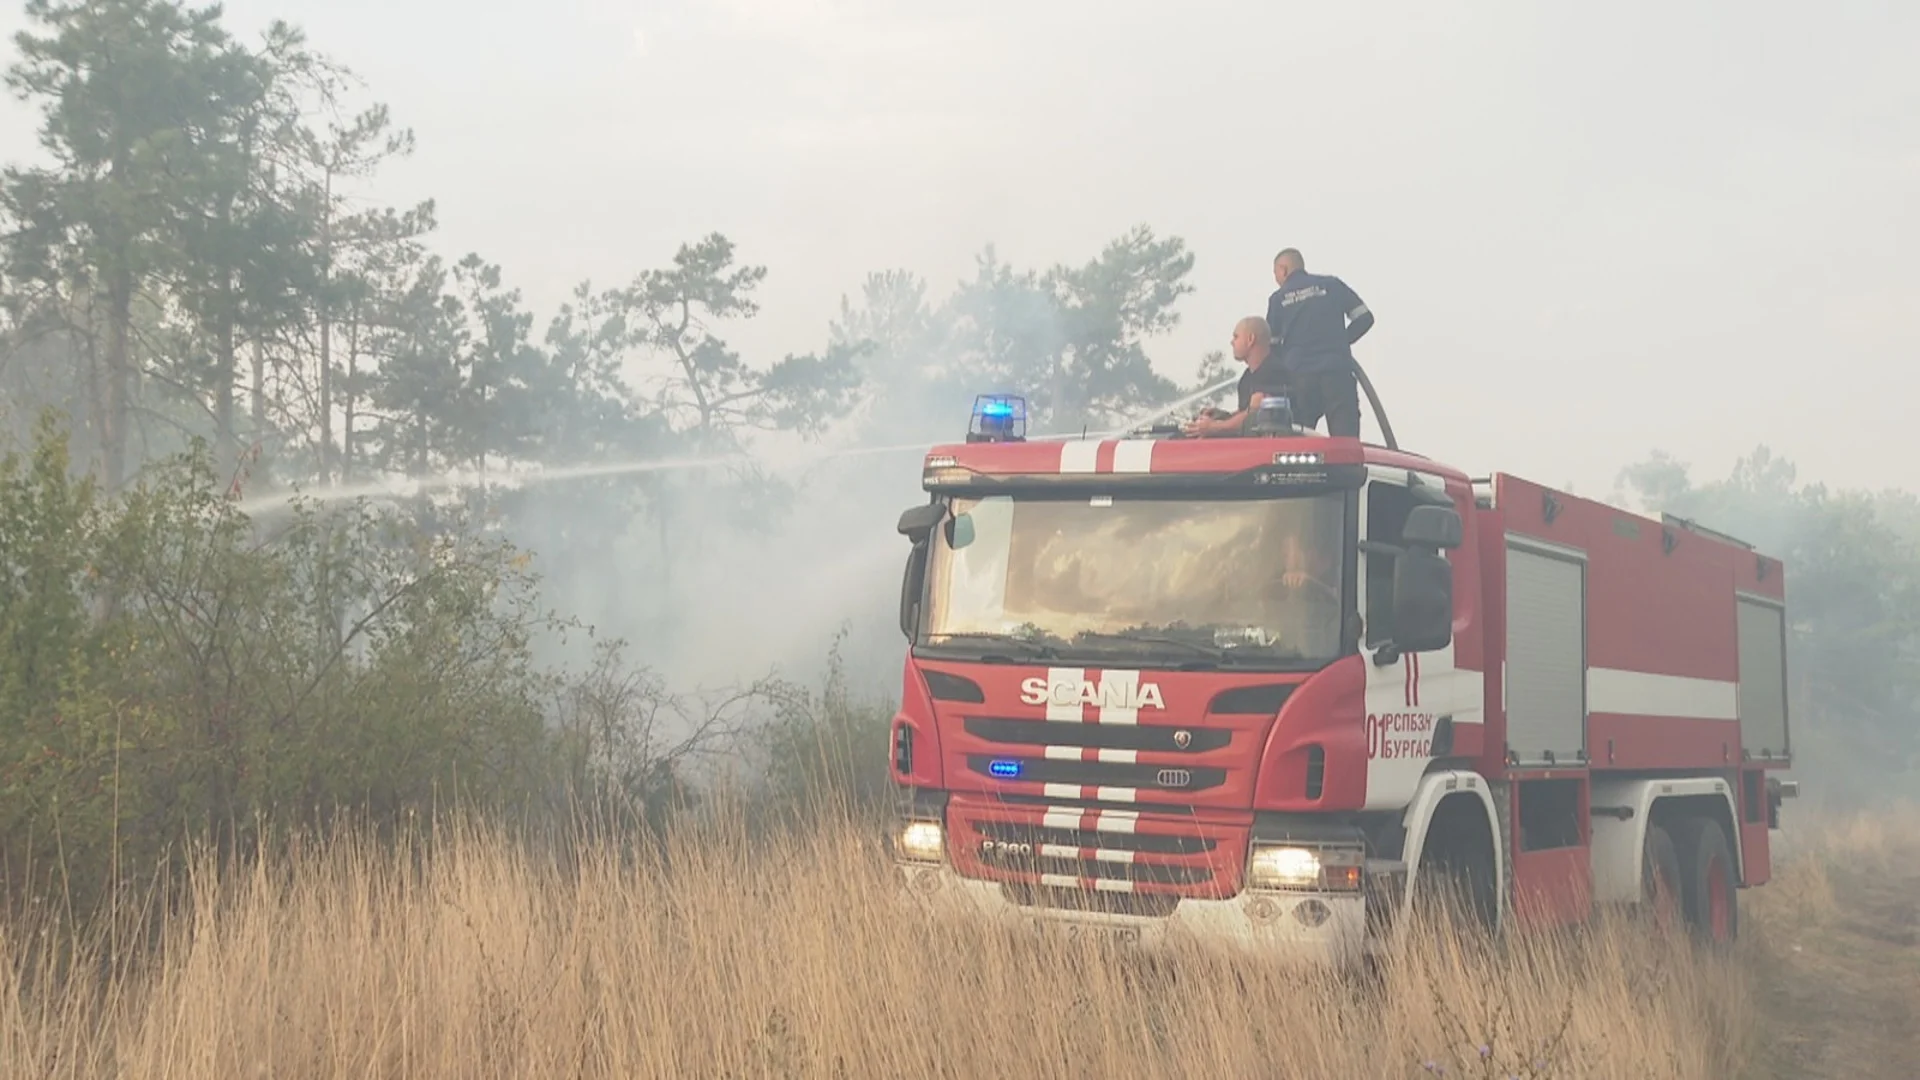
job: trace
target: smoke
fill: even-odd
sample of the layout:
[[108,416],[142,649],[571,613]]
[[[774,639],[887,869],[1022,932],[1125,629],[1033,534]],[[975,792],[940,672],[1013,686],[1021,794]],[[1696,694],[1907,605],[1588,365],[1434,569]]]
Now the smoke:
[[[905,547],[895,528],[900,512],[924,499],[920,468],[927,447],[963,438],[973,395],[960,386],[934,386],[913,397],[874,399],[839,432],[840,446],[810,446],[790,440],[764,439],[754,452],[719,461],[659,462],[547,473],[547,477],[650,475],[651,485],[621,498],[584,498],[563,482],[535,486],[548,535],[525,537],[547,578],[548,602],[634,645],[640,657],[681,686],[736,683],[775,671],[795,676],[816,671],[837,634],[845,675],[858,690],[895,693],[905,644],[896,621]],[[1219,383],[1090,434],[1113,435],[1187,407],[1230,384]],[[1035,440],[1080,437],[1077,431],[1031,433]],[[893,441],[909,429],[922,436],[913,442]]]
[[[837,634],[843,673],[857,690],[896,693],[904,645],[896,617],[906,548],[895,528],[901,510],[925,500],[920,470],[927,447],[963,439],[975,396],[984,393],[1036,394],[1014,371],[1046,374],[1065,334],[1057,307],[1041,302],[1025,284],[986,296],[962,286],[951,300],[930,304],[924,283],[908,273],[870,275],[857,303],[846,299],[828,331],[830,348],[859,348],[862,386],[858,394],[833,402],[818,442],[788,432],[756,433],[742,453],[709,458],[603,464],[527,473],[520,541],[536,552],[549,603],[633,645],[637,657],[683,687],[736,683],[774,671],[798,677],[818,670]],[[1190,408],[1232,384],[1230,378],[1127,414],[1110,408],[1063,416],[1036,403],[1030,440],[1109,436]]]
[[[735,429],[722,439],[734,452],[591,462],[528,464],[509,470],[410,478],[301,493],[315,500],[419,497],[469,498],[478,489],[507,537],[534,553],[546,604],[630,645],[630,658],[659,671],[670,685],[689,689],[741,683],[775,672],[802,679],[818,671],[837,635],[843,673],[857,690],[896,692],[904,643],[896,621],[905,546],[894,528],[901,510],[924,500],[920,462],[928,446],[962,439],[977,394],[1012,393],[1030,398],[1031,440],[1111,435],[1190,407],[1232,383],[1228,377],[1189,394],[1155,376],[1106,393],[1096,406],[1091,388],[1071,392],[1073,333],[1087,334],[1085,317],[1073,327],[1055,287],[1032,274],[1014,272],[987,251],[977,276],[935,301],[922,280],[901,270],[871,275],[827,327],[826,350],[854,354],[861,378],[857,391],[816,401],[812,440],[794,432]],[[545,660],[568,664],[585,660],[588,642],[572,637],[540,643]],[[658,375],[659,357],[628,357],[629,382],[643,387]],[[249,514],[272,515],[291,493],[254,495],[240,505]]]

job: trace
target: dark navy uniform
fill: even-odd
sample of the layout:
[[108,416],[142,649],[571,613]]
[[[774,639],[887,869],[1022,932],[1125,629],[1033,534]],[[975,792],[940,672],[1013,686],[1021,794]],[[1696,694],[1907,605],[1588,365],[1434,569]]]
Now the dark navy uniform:
[[1274,357],[1287,378],[1295,422],[1312,428],[1325,416],[1331,436],[1359,436],[1359,404],[1351,347],[1373,326],[1374,316],[1354,291],[1336,276],[1310,274],[1302,270],[1292,273],[1270,298],[1267,319],[1274,342]]

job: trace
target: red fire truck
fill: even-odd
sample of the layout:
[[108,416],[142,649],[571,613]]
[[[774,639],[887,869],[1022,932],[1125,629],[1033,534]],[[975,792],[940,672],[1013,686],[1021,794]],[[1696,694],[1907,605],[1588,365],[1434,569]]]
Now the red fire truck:
[[1688,520],[1642,516],[1506,474],[1480,479],[1397,447],[1375,401],[1387,446],[1299,430],[1284,419],[1238,437],[1185,439],[1171,429],[1066,441],[1027,440],[1019,398],[978,401],[967,441],[929,451],[922,479],[930,500],[903,513],[898,529],[911,542],[899,612],[910,645],[889,765],[902,807],[890,840],[905,894],[929,908],[1013,919],[1153,944],[1179,934],[1340,965],[1367,956],[1408,925],[1407,906],[1441,886],[1463,893],[1489,929],[1576,923],[1606,905],[1648,905],[1717,943],[1737,934],[1737,890],[1769,880],[1769,833],[1794,785],[1770,775],[1790,765],[1783,565]]

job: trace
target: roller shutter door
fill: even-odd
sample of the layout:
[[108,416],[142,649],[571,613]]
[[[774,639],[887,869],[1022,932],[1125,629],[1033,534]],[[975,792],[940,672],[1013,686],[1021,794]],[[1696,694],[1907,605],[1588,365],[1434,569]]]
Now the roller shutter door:
[[1578,760],[1586,744],[1585,566],[1581,561],[1509,544],[1507,555],[1507,634],[1505,696],[1509,748],[1517,754],[1522,764],[1542,764],[1550,759],[1562,763]]
[[1756,760],[1787,758],[1789,749],[1786,689],[1784,612],[1776,605],[1743,597],[1737,602],[1739,669],[1738,705],[1743,749]]

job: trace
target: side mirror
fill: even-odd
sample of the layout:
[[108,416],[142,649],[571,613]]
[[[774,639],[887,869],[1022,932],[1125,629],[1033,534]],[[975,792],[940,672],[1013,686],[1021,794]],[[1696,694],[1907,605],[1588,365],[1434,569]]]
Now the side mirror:
[[1459,547],[1463,539],[1463,526],[1458,512],[1450,506],[1422,505],[1411,509],[1402,530],[1401,540],[1404,546],[1411,549],[1451,550]]
[[1453,615],[1452,568],[1444,556],[1421,550],[1407,550],[1398,555],[1394,562],[1392,605],[1393,644],[1400,653],[1415,653],[1439,650],[1451,643]]
[[925,542],[933,530],[945,516],[945,507],[938,503],[928,503],[909,508],[901,514],[897,528],[899,533],[917,545]]
[[925,583],[928,550],[925,544],[917,543],[909,555],[903,577],[899,611],[899,623],[902,634],[912,643],[917,628],[920,602]]
[[899,612],[899,623],[902,634],[911,642],[917,628],[920,599],[924,589],[929,543],[932,533],[946,516],[946,506],[936,501],[912,507],[902,513],[897,526],[899,533],[908,538],[912,544],[903,575]]

